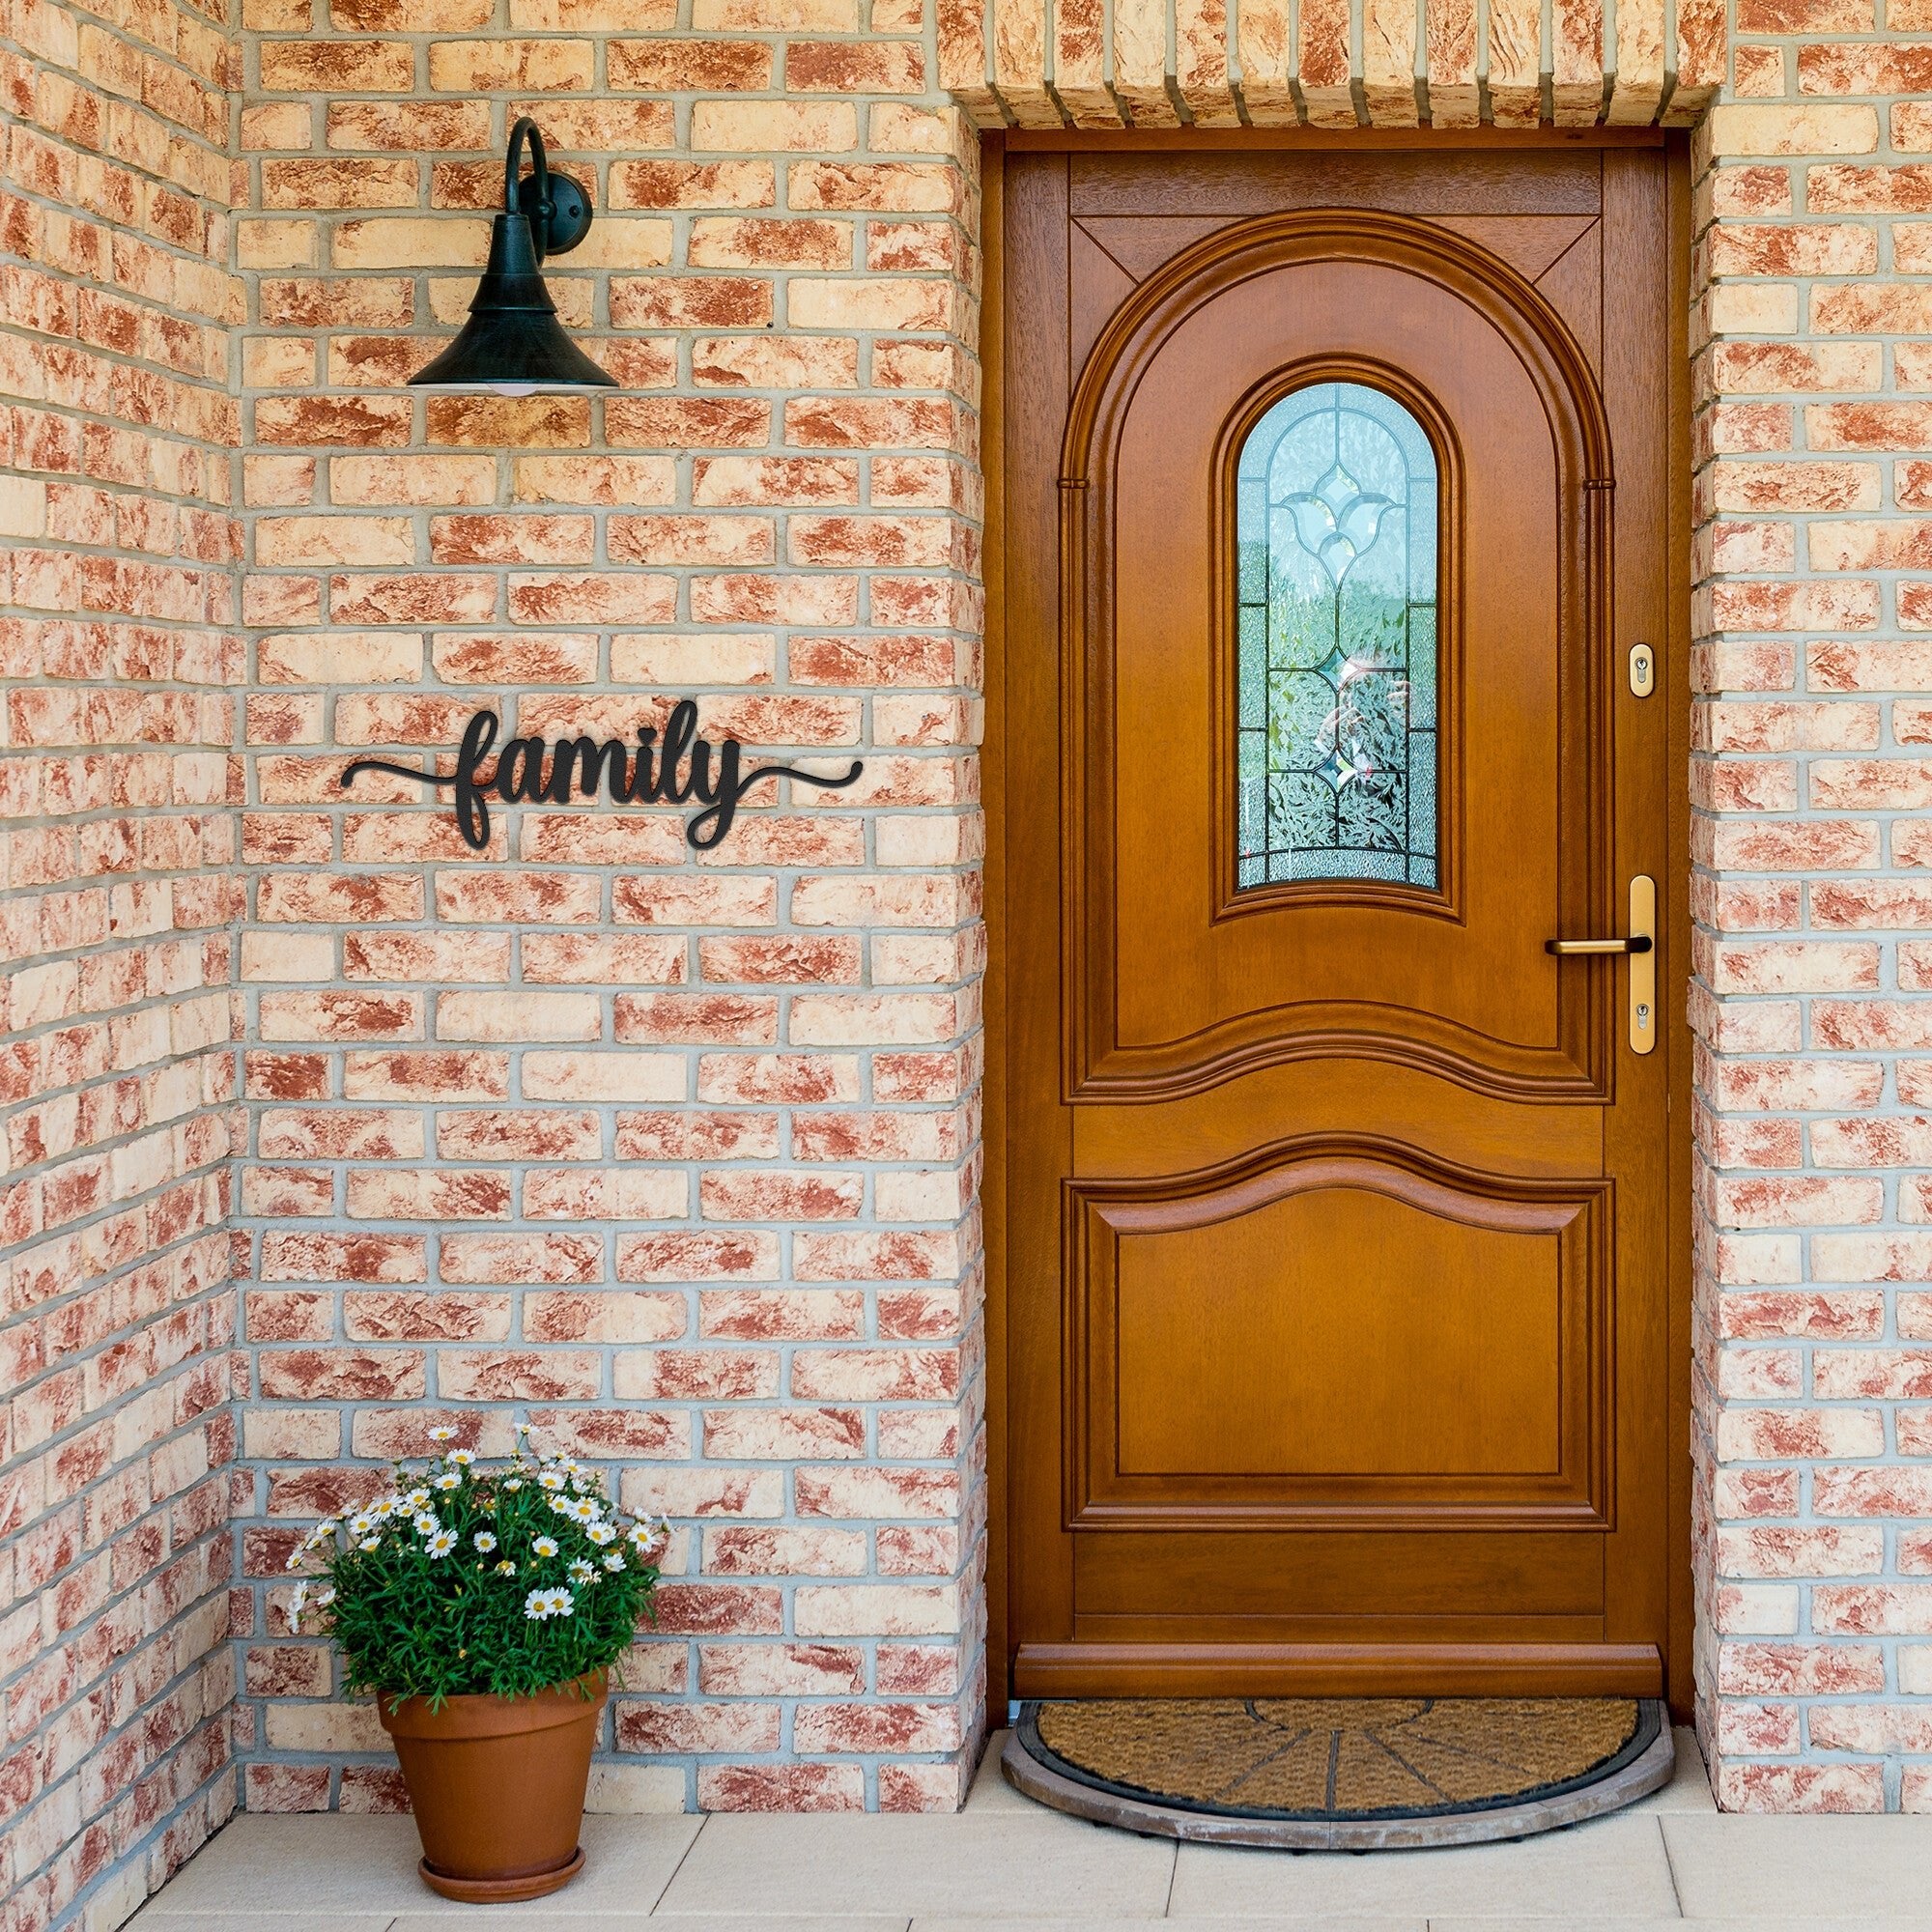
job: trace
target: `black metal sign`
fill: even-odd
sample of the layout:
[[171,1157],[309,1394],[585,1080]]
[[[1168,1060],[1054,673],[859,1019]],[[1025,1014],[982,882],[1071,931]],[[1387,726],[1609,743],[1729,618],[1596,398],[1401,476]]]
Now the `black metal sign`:
[[653,726],[639,726],[634,753],[618,738],[600,743],[586,735],[548,744],[537,735],[506,739],[490,773],[481,769],[497,744],[501,722],[492,710],[480,709],[471,715],[456,753],[456,770],[449,776],[378,758],[359,758],[347,767],[338,782],[345,790],[361,772],[378,770],[439,788],[453,787],[456,816],[464,840],[475,850],[487,849],[490,834],[489,794],[503,802],[568,804],[574,783],[581,798],[593,798],[602,790],[612,803],[698,803],[700,807],[685,823],[687,841],[696,850],[712,850],[729,833],[741,799],[759,781],[781,775],[823,789],[842,789],[858,780],[864,765],[855,758],[841,778],[821,777],[782,762],[744,768],[741,741],[728,736],[716,746],[696,733],[696,704],[687,697],[676,702],[660,734]]

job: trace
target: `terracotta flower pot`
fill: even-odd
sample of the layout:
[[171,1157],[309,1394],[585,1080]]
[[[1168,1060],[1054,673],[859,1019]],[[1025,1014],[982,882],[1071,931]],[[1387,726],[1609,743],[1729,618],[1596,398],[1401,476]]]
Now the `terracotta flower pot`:
[[426,1698],[411,1697],[392,1710],[389,1698],[377,1699],[381,1720],[396,1747],[424,1850],[418,1870],[432,1889],[453,1899],[480,1902],[524,1900],[549,1893],[568,1883],[584,1862],[578,1841],[597,1727],[607,1699],[607,1674],[601,1671],[525,1699],[474,1693],[453,1696],[433,1713]]

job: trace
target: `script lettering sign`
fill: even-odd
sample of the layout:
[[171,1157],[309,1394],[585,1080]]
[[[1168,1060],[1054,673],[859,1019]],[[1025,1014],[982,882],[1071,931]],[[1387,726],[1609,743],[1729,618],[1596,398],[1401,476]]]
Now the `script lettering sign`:
[[487,773],[483,766],[496,747],[501,724],[495,711],[480,708],[469,718],[457,752],[454,774],[444,775],[379,758],[355,759],[338,781],[345,790],[361,772],[378,771],[454,790],[455,812],[463,838],[472,849],[487,849],[490,835],[489,801],[569,804],[574,786],[580,798],[592,798],[601,791],[613,803],[698,803],[686,824],[687,841],[696,850],[711,850],[728,834],[743,796],[761,780],[782,775],[822,789],[842,789],[860,778],[863,763],[855,758],[841,777],[817,776],[787,763],[766,763],[745,769],[741,742],[728,735],[718,745],[696,734],[697,706],[689,698],[677,701],[663,727],[639,726],[635,752],[616,738],[600,743],[587,735],[547,743],[537,735],[508,738]]

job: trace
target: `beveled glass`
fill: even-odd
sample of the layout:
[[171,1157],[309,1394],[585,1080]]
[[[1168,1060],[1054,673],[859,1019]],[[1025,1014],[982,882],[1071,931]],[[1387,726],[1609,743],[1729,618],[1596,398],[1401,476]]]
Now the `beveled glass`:
[[1237,470],[1237,888],[1314,880],[1381,880],[1437,887],[1437,467],[1431,441],[1417,418],[1394,397],[1363,384],[1330,381],[1293,391],[1267,410],[1241,445]]

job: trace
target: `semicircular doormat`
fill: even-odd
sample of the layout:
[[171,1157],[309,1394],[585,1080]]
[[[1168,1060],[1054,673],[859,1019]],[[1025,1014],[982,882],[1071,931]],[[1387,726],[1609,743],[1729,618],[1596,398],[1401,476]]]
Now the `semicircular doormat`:
[[1026,1703],[1002,1765],[1010,1783],[1048,1805],[1147,1833],[1297,1849],[1396,1848],[1521,1836],[1619,1808],[1669,1779],[1674,1754],[1667,1716],[1659,1701],[1619,1698],[1390,1698],[1121,1699]]

